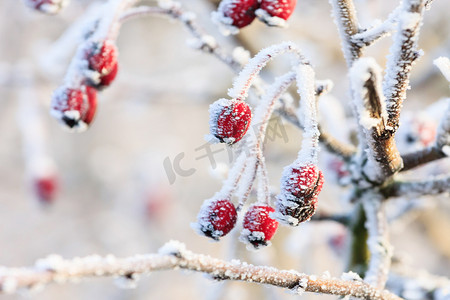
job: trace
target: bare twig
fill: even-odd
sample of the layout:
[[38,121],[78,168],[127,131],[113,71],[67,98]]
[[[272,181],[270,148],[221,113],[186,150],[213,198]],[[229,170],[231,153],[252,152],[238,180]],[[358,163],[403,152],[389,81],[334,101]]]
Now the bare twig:
[[131,279],[140,274],[147,274],[154,271],[184,269],[208,274],[217,280],[234,280],[252,282],[270,285],[288,289],[300,293],[304,291],[318,293],[344,296],[348,295],[364,299],[383,300],[397,300],[402,299],[385,290],[379,290],[361,281],[349,281],[303,274],[293,271],[278,270],[272,267],[256,266],[235,260],[228,262],[201,254],[197,254],[185,249],[184,245],[179,242],[171,241],[161,248],[158,254],[137,255],[132,257],[120,259],[110,255],[106,257],[92,256],[70,260],[65,260],[58,256],[54,256],[38,261],[34,267],[26,268],[0,268],[0,290],[4,293],[14,293],[19,288],[31,288],[35,286],[57,282],[62,283],[68,280],[79,279],[90,277],[105,277],[109,276],[122,277]]
[[427,180],[405,181],[398,180],[391,183],[381,189],[381,191],[385,197],[414,196],[433,195],[443,193],[450,193],[450,175],[440,175]]
[[390,55],[387,64],[386,73],[383,84],[383,90],[387,103],[388,120],[387,124],[391,131],[395,132],[398,128],[399,124],[400,111],[402,107],[403,102],[406,97],[406,91],[409,85],[410,73],[414,62],[421,54],[417,45],[419,31],[422,21],[423,16],[424,0],[408,0],[403,2],[402,10],[399,14],[399,20],[396,33],[393,37],[394,42],[390,50]]
[[383,289],[388,278],[389,269],[391,264],[392,250],[389,242],[387,218],[381,205],[382,196],[374,193],[368,193],[363,196],[363,205],[366,217],[367,218],[365,226],[369,236],[367,242],[371,256],[365,278],[366,281],[380,289]]

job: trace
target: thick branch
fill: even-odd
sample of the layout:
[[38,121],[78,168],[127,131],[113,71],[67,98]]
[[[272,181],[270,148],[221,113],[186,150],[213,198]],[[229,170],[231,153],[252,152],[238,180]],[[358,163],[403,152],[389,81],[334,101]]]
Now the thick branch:
[[390,50],[390,55],[388,59],[385,78],[383,84],[383,91],[387,101],[388,122],[387,124],[394,133],[399,125],[400,112],[406,95],[406,91],[409,85],[409,81],[412,65],[416,59],[421,55],[417,45],[419,31],[423,16],[424,0],[408,0],[403,2],[402,10],[399,15],[399,19],[397,31],[393,38],[394,42]]
[[163,270],[184,269],[208,274],[217,280],[234,280],[261,283],[289,289],[299,293],[303,291],[343,296],[348,295],[364,299],[383,300],[399,300],[402,299],[385,290],[379,290],[361,281],[347,281],[334,278],[316,277],[292,271],[278,270],[272,267],[256,266],[235,260],[228,262],[205,255],[193,253],[185,249],[184,245],[178,242],[172,241],[163,246],[158,254],[137,255],[132,257],[120,259],[112,256],[103,257],[95,256],[65,260],[58,256],[54,256],[38,261],[34,267],[28,268],[0,268],[0,289],[3,293],[10,292],[16,292],[18,288],[30,288],[37,285],[46,284],[54,282],[62,283],[70,279],[78,279],[90,277],[122,276],[126,278],[132,278],[138,274],[147,274],[151,272]]
[[364,133],[368,149],[368,163],[365,167],[365,173],[370,180],[381,183],[387,178],[402,168],[403,164],[395,143],[394,137],[390,132],[386,130],[386,112],[385,101],[381,89],[381,84],[380,80],[381,74],[381,69],[373,59],[369,58],[362,58],[356,62],[350,70],[350,74],[353,96],[356,102],[359,123]]
[[386,186],[381,189],[381,191],[386,198],[390,197],[409,196],[414,196],[433,195],[443,193],[450,193],[450,175],[440,175],[427,180],[407,181],[395,181]]

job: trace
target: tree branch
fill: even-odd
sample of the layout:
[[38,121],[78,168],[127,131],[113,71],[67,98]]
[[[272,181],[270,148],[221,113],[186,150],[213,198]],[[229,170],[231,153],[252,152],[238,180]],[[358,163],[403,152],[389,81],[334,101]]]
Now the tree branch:
[[447,108],[437,130],[437,134],[436,139],[433,145],[424,149],[408,154],[402,156],[404,162],[404,166],[402,171],[406,171],[419,166],[438,159],[444,158],[449,156],[450,138],[450,98],[447,102]]
[[359,122],[367,142],[368,154],[368,162],[364,167],[365,175],[372,181],[381,183],[387,178],[395,173],[402,168],[403,164],[395,143],[394,137],[390,132],[386,130],[386,121],[387,117],[385,100],[381,91],[381,69],[373,58],[363,58],[355,62],[350,71],[351,86],[357,109]]
[[389,270],[391,264],[392,250],[391,246],[389,242],[387,218],[381,205],[382,196],[374,193],[368,193],[363,196],[363,205],[367,220],[365,224],[369,236],[367,242],[370,253],[371,254],[367,272],[366,273],[365,280],[369,283],[382,290],[387,282]]
[[65,260],[58,256],[52,256],[38,261],[34,267],[26,268],[0,268],[0,291],[4,293],[14,293],[19,288],[32,288],[33,286],[57,282],[62,283],[68,280],[96,277],[118,276],[133,279],[139,274],[147,274],[154,271],[184,269],[209,274],[216,280],[234,280],[260,283],[288,289],[300,293],[304,291],[318,293],[344,296],[348,295],[364,299],[383,300],[399,300],[402,299],[385,290],[379,290],[361,281],[352,281],[321,277],[303,274],[293,271],[278,270],[272,267],[256,266],[235,260],[228,262],[205,255],[197,254],[185,249],[184,243],[172,241],[162,247],[158,254],[137,255],[132,257],[120,259],[110,255],[105,257],[95,256]]
[[398,129],[400,113],[406,95],[406,91],[409,85],[409,81],[412,65],[421,54],[417,45],[419,30],[422,22],[424,6],[424,0],[407,0],[403,2],[402,10],[399,14],[399,20],[396,33],[393,38],[394,42],[390,50],[383,85],[383,90],[387,103],[388,120],[387,124],[391,131],[395,132]]
[[352,63],[362,55],[362,48],[359,43],[355,43],[352,39],[353,35],[359,32],[358,21],[356,15],[356,11],[354,5],[353,0],[329,0],[332,6],[336,25],[337,25],[341,38],[342,46],[344,54],[348,67],[351,67]]
[[433,195],[443,193],[450,193],[450,175],[444,175],[436,176],[430,179],[425,180],[409,181],[395,181],[382,188],[381,192],[386,198],[390,197],[409,196],[416,196]]

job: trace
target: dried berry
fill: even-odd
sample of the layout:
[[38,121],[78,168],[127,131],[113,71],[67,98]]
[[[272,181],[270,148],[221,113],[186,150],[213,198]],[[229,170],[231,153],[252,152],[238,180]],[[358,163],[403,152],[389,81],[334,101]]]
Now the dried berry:
[[52,98],[51,111],[52,115],[69,127],[81,131],[87,129],[87,127],[92,121],[95,115],[97,107],[97,98],[95,89],[89,86],[82,85],[80,88],[70,88],[63,86],[56,90]]
[[109,85],[113,81],[116,76],[118,69],[118,64],[117,59],[118,53],[117,48],[112,41],[106,40],[108,41],[93,43],[86,55],[87,55],[88,65],[89,70],[94,72],[94,74],[89,74],[87,83],[95,88],[100,89]]
[[244,101],[221,99],[213,103],[210,107],[210,133],[214,136],[221,142],[231,145],[241,140],[249,128],[251,121],[251,111],[249,106]]
[[246,26],[250,24],[256,17],[255,12],[259,5],[259,0],[223,0],[220,4],[217,12],[213,16],[214,21],[222,25],[227,26],[231,26],[237,28],[241,28]]
[[34,184],[34,188],[36,195],[41,202],[47,204],[53,203],[57,189],[57,178],[54,176],[43,176],[45,177],[41,177],[35,178],[33,184]]
[[24,0],[26,4],[27,5],[32,8],[48,14],[54,14],[58,13],[61,9],[67,5],[68,1],[69,0]]
[[234,228],[237,218],[237,212],[235,207],[231,201],[227,200],[213,200],[209,199],[211,200],[206,200],[202,206],[198,215],[198,221],[195,226],[198,231],[202,234],[215,240],[217,240],[230,232]]
[[262,0],[260,4],[260,9],[264,10],[270,17],[274,17],[279,18],[285,20],[287,20],[293,12],[295,8],[297,0]]
[[254,205],[249,208],[244,217],[243,228],[240,239],[244,242],[252,246],[257,249],[263,246],[267,246],[270,242],[269,242],[275,233],[278,227],[278,222],[274,219],[270,217],[270,213],[276,211],[272,207],[265,205]]
[[324,180],[322,172],[318,170],[316,166],[312,164],[298,167],[290,167],[285,170],[286,174],[282,177],[281,192],[276,203],[278,219],[289,224],[289,225],[296,226],[300,223],[309,220],[316,210],[318,198],[317,197],[322,188]]

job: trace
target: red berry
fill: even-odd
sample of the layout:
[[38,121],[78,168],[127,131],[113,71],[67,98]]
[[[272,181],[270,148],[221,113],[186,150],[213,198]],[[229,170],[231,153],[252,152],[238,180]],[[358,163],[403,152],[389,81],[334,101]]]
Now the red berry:
[[217,21],[225,25],[230,25],[235,27],[240,28],[244,27],[250,24],[255,18],[255,11],[259,5],[259,0],[223,0],[220,4],[218,8]]
[[44,177],[39,177],[34,180],[34,189],[38,199],[43,203],[51,204],[54,200],[57,189],[57,178],[54,176],[48,176]]
[[213,200],[209,199],[211,200],[206,200],[202,206],[198,215],[198,223],[196,226],[202,234],[215,240],[217,240],[230,232],[234,228],[237,218],[237,213],[235,207],[231,201],[227,200]]
[[117,57],[118,55],[117,47],[115,45],[112,41],[106,40],[107,41],[93,43],[90,49],[87,54],[88,66],[89,70],[96,72],[98,74],[95,76],[88,76],[88,84],[98,89],[102,88],[109,85],[114,79],[117,73],[118,69]]
[[295,8],[297,0],[262,0],[259,7],[269,14],[269,16],[273,17],[277,17],[283,19],[283,20],[287,20],[293,12]]
[[70,88],[63,86],[56,90],[52,98],[51,111],[52,115],[61,121],[70,128],[75,128],[79,130],[84,130],[92,121],[95,115],[97,107],[97,98],[95,89],[89,86],[82,85],[80,88]]
[[278,227],[278,222],[274,219],[269,216],[269,214],[275,211],[272,207],[265,205],[254,205],[249,208],[244,217],[243,226],[243,230],[241,236],[241,240],[252,245],[256,249],[257,249],[263,246],[267,246],[269,242],[275,233]]
[[302,222],[309,220],[315,212],[317,206],[318,196],[322,188],[324,181],[322,172],[318,170],[316,166],[312,164],[298,167],[290,167],[286,169],[287,174],[282,177],[281,192],[277,200],[277,210],[280,220],[286,221],[290,225],[295,226]]
[[110,73],[106,75],[100,77],[100,83],[97,85],[96,86],[97,89],[102,89],[105,87],[109,86],[116,76],[118,71],[118,64],[116,63]]
[[59,12],[63,7],[67,5],[68,1],[66,0],[24,0],[27,5],[32,8],[48,14],[55,14]]
[[231,145],[241,140],[246,133],[251,123],[251,111],[249,106],[244,101],[221,99],[213,103],[210,107],[210,132],[221,142]]

